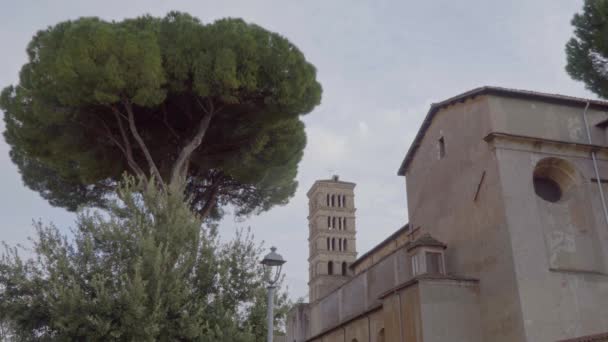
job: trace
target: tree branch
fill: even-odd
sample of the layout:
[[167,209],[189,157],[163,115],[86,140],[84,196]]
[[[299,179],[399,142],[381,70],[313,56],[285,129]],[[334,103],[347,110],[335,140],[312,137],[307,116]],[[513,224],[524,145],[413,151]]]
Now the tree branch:
[[133,153],[131,145],[123,125],[121,117],[122,115],[119,110],[112,106],[111,108],[117,122],[124,144],[124,152],[127,159],[127,162],[136,174],[137,176],[141,177],[146,178],[145,172],[141,169],[133,157]]
[[178,139],[180,138],[179,134],[172,128],[168,121],[167,116],[167,110],[165,104],[162,105],[163,118],[163,122],[168,129],[171,134]]
[[216,205],[220,187],[225,179],[221,173],[222,172],[213,172],[211,184],[208,187],[199,197],[196,202],[203,202],[204,204],[198,212],[202,219],[205,219],[211,212],[211,211]]
[[200,211],[200,215],[201,219],[205,219],[210,213],[213,208],[214,208],[217,201],[217,196],[219,188],[219,183],[221,182],[216,183],[218,184],[213,185],[206,197],[208,197],[207,198],[204,205],[203,206]]
[[190,141],[182,148],[176,161],[173,166],[171,174],[171,185],[177,185],[180,181],[184,180],[187,173],[187,164],[192,154],[200,145],[213,117],[216,113],[211,100],[208,100],[209,109],[204,107],[197,98],[197,101],[206,114],[203,117],[199,123],[197,131]]
[[127,160],[127,163],[134,173],[139,176],[142,176],[142,170],[136,165],[134,160],[133,159],[129,157],[129,153],[127,151],[113,135],[105,123],[103,123],[107,131],[107,135],[110,140],[119,148]]
[[148,149],[140,135],[135,124],[134,115],[131,104],[127,99],[123,100],[123,104],[127,112],[129,121],[129,125],[131,132],[142,151],[148,163],[152,173],[157,179],[162,188],[166,190],[164,184],[163,180],[159,171]]

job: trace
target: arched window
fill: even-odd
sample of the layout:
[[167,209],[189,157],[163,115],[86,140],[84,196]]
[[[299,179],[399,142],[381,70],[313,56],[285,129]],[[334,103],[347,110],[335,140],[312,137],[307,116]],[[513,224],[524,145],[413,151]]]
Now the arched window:
[[346,205],[345,199],[345,195],[342,195],[342,204],[344,208]]
[[347,230],[347,219],[345,218],[343,218],[343,230]]
[[329,261],[328,264],[328,275],[333,275],[333,265],[332,261]]
[[333,217],[332,220],[332,228],[336,228],[336,217]]
[[385,342],[384,329],[383,327],[378,333],[377,340],[377,342]]
[[345,251],[347,250],[347,241],[345,238],[343,241],[343,246],[342,250]]
[[327,194],[326,199],[327,206],[330,206],[330,196],[331,195]]
[[328,236],[327,241],[327,250],[330,250],[330,239]]
[[335,195],[332,195],[331,198],[331,206],[334,207],[335,205]]
[[335,241],[336,243],[335,238],[332,238],[332,241],[331,246],[332,244],[331,248],[332,246],[331,250],[335,250]]
[[329,215],[327,218],[327,224],[328,228],[331,228],[331,218]]
[[347,275],[347,264],[348,263],[344,262],[342,264],[342,275],[345,276]]
[[342,230],[342,218],[338,218],[338,229],[341,230]]

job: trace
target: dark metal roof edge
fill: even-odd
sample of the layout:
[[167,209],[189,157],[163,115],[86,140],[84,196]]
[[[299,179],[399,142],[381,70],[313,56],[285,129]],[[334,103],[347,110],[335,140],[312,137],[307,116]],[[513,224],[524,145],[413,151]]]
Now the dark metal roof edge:
[[406,224],[393,233],[381,242],[363,254],[352,263],[349,266],[352,270],[355,266],[359,264],[370,255],[374,252],[378,250],[383,247],[391,241],[396,237],[405,231],[409,229],[409,223],[406,223]]
[[608,108],[608,102],[599,100],[587,99],[563,95],[546,93],[531,91],[492,86],[483,86],[465,92],[437,103],[432,104],[424,120],[398,170],[398,175],[404,176],[419,146],[419,145],[436,113],[441,109],[453,104],[467,100],[467,99],[482,95],[497,95],[507,97],[530,99],[537,99],[556,103],[569,104],[573,105],[578,104],[584,105],[588,103],[593,107]]

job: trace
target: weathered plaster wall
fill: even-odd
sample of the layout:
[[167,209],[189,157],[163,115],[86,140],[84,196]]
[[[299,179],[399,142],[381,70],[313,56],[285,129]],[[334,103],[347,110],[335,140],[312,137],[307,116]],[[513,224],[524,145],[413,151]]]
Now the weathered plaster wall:
[[419,283],[420,312],[424,342],[481,342],[481,337],[478,288],[477,283],[448,280],[424,280]]
[[[582,115],[585,105],[576,106],[550,103],[536,100],[528,100],[496,96],[487,96],[493,129],[496,132],[533,137],[541,139],[564,141],[576,143],[587,144],[588,142]],[[605,130],[593,127],[597,123],[608,118],[607,112],[593,108],[588,109],[587,115],[591,130],[592,139],[596,145],[607,145]]]
[[300,304],[296,304],[288,313],[286,320],[287,326],[286,337],[286,341],[291,342],[304,342],[307,336],[310,336],[310,307],[308,303],[302,303]]
[[[499,164],[513,254],[527,340],[545,342],[608,331],[608,280],[606,264],[608,260],[608,228],[602,211],[597,184],[590,180],[595,177],[588,147],[568,143],[588,144],[582,115],[584,107],[561,106],[544,103],[511,99],[493,98],[491,104],[496,130],[516,135],[527,135],[542,138],[533,140],[498,138],[492,140]],[[575,173],[572,186],[558,203],[547,202],[536,195],[532,181],[535,166],[547,157],[563,161],[574,169]],[[605,131],[596,127],[590,127],[594,145],[606,145]],[[608,179],[608,155],[601,151],[599,155],[600,178]],[[592,124],[606,118],[608,114],[592,109],[588,111],[588,121]],[[555,140],[566,143],[554,143],[546,140]]]
[[385,241],[378,246],[374,247],[371,251],[367,252],[359,258],[354,266],[354,274],[358,274],[364,271],[381,260],[386,256],[403,246],[410,241],[409,230],[401,229],[396,235],[391,237],[388,241]]
[[[507,227],[499,173],[495,154],[483,138],[493,130],[489,110],[488,96],[480,96],[440,110],[430,125],[406,174],[406,178],[410,224],[430,233],[436,238],[447,244],[446,257],[447,270],[456,274],[480,279],[480,311],[483,341],[506,342],[525,340],[514,267],[510,236]],[[440,160],[438,150],[438,140],[440,136],[444,138],[446,155]]]

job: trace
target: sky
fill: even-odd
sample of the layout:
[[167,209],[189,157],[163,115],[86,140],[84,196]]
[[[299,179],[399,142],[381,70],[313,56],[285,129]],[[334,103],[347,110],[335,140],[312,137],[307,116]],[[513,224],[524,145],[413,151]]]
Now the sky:
[[[308,210],[306,192],[316,179],[326,179],[337,173],[343,180],[357,183],[355,195],[358,253],[363,254],[408,221],[405,179],[395,174],[430,105],[476,87],[490,85],[594,98],[581,84],[570,79],[564,70],[566,61],[563,46],[572,35],[571,18],[582,6],[582,0],[391,0],[311,0],[303,1],[281,0],[208,1],[202,0],[106,0],[102,1],[62,0],[0,0],[0,88],[15,83],[20,68],[26,61],[25,47],[36,31],[64,20],[93,15],[108,20],[120,20],[146,14],[161,16],[172,10],[187,12],[207,23],[223,17],[239,17],[285,36],[303,51],[308,61],[315,65],[324,91],[321,105],[304,117],[308,142],[298,173],[299,189],[290,203],[258,216],[240,221],[229,215],[221,222],[220,231],[224,238],[230,238],[240,227],[251,227],[256,239],[269,247],[273,244],[288,262],[284,268],[290,295],[293,299],[307,296],[308,266]],[[29,245],[28,237],[33,235],[32,220],[50,221],[67,233],[74,225],[75,215],[59,208],[53,208],[36,193],[26,188],[9,157],[7,144],[0,137],[0,239],[11,245],[20,244]]]

